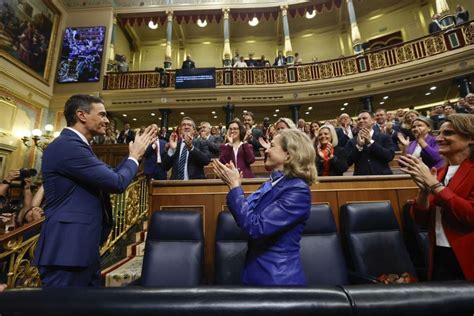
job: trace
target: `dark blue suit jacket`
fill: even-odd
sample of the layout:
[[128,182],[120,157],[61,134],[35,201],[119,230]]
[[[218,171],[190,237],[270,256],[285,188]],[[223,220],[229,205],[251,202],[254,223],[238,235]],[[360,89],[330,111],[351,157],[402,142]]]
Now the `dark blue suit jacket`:
[[354,137],[348,141],[345,148],[346,150],[349,166],[353,164],[355,165],[354,170],[354,175],[382,175],[393,174],[388,163],[392,161],[395,155],[394,145],[390,136],[385,134],[374,132],[372,138],[375,142],[369,146],[364,145],[362,151],[359,151],[356,146],[357,137]]
[[64,129],[59,136],[47,148],[44,152],[42,162],[42,170],[46,201],[45,216],[35,254],[35,264],[41,266],[51,265],[85,267],[97,264],[100,260],[99,249],[101,242],[105,241],[112,226],[112,217],[109,197],[108,193],[120,193],[124,191],[137,173],[138,167],[136,163],[129,159],[125,160],[114,170],[97,158],[90,148],[79,136],[69,129]]
[[[311,195],[309,187],[302,179],[284,177],[269,191],[263,194],[265,184],[246,199],[242,187],[233,188],[227,195],[227,205],[237,223],[250,237],[244,270],[242,276],[242,283],[250,285],[306,285],[306,279],[301,265],[300,252],[300,242],[305,223],[309,216],[311,205]],[[253,202],[248,203],[257,194],[262,194]]]
[[[144,172],[147,178],[152,178],[158,180],[167,180],[167,173],[162,163],[158,164],[157,161],[157,157],[156,150],[152,148],[153,143],[147,149],[143,157],[144,168]],[[159,139],[160,149],[160,155],[163,162],[163,156],[166,155],[166,146],[167,142],[163,139]]]
[[[187,169],[188,173],[189,179],[205,179],[204,168],[210,161],[210,153],[208,147],[208,143],[206,140],[194,139],[193,142],[194,149],[189,152]],[[166,171],[172,168],[172,173],[170,179],[173,180],[179,179],[177,173],[180,150],[182,141],[179,141],[174,155],[170,157],[167,153],[162,156],[163,165]]]

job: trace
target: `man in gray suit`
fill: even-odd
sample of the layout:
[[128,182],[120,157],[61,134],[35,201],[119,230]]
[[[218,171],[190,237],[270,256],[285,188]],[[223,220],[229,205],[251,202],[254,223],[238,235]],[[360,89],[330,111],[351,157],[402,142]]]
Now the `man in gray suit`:
[[211,153],[211,158],[219,158],[220,154],[220,146],[223,141],[223,137],[219,135],[211,135],[211,126],[209,122],[200,122],[199,132],[201,141],[202,140],[206,140],[208,143],[209,149],[210,155]]

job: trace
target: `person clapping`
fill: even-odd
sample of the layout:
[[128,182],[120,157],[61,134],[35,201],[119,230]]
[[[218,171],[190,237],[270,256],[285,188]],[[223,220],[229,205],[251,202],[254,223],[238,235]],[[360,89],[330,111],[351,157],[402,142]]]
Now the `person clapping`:
[[401,156],[399,161],[403,172],[409,174],[420,189],[410,213],[417,223],[423,223],[429,226],[430,247],[429,268],[429,278],[436,281],[451,280],[474,280],[474,121],[474,116],[469,114],[454,114],[449,116],[441,126],[436,141],[439,146],[439,153],[446,159],[447,164],[438,170],[434,167],[430,168],[420,159],[412,155]]
[[305,223],[309,216],[311,205],[311,194],[309,186],[316,181],[317,173],[315,166],[315,153],[311,139],[301,131],[293,129],[282,130],[272,141],[270,148],[266,150],[265,168],[272,171],[271,179],[262,184],[259,189],[246,198],[241,183],[241,173],[232,162],[226,165],[216,160],[213,163],[214,172],[231,189],[227,195],[227,204],[238,225],[249,235],[248,249],[242,279],[243,284],[256,286],[267,285],[305,285],[306,281],[300,258],[300,242]]
[[226,138],[226,144],[222,144],[220,147],[220,154],[219,161],[224,164],[232,162],[237,169],[242,172],[244,178],[253,178],[254,175],[251,169],[251,164],[256,160],[253,152],[253,148],[251,144],[242,141],[246,134],[246,128],[239,120],[234,120],[229,123]]

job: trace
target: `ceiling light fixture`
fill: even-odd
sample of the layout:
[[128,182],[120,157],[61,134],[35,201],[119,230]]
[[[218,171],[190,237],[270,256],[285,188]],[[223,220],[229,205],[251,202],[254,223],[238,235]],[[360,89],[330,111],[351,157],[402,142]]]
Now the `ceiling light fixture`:
[[275,112],[279,113],[277,112],[281,111],[279,109],[275,109]]
[[315,17],[316,15],[316,11],[314,8],[312,12],[307,11],[305,15],[305,16],[307,19],[311,19]]
[[210,113],[214,114],[217,112],[213,111]]
[[436,86],[431,86],[433,87],[429,87],[431,88],[429,89],[433,91],[437,89],[437,87]]
[[137,121],[137,118],[133,118],[133,121]]
[[427,96],[431,95],[431,92],[428,92],[424,94]]
[[382,105],[386,102],[382,101],[378,104]]
[[259,23],[259,21],[257,17],[255,16],[250,20],[249,19],[248,24],[253,27],[257,26]]
[[197,25],[202,28],[203,28],[207,26],[207,21],[204,19],[205,20],[201,20],[200,17],[197,21]]
[[314,108],[312,107],[308,107],[308,110],[312,110]]
[[158,27],[158,23],[154,23],[153,20],[150,20],[148,23],[148,27],[153,30],[156,30]]
[[383,99],[386,100],[390,97],[388,96],[384,96]]
[[349,104],[350,103],[346,102],[342,105],[346,106],[349,105]]
[[186,114],[184,112],[180,112],[181,116],[182,115]]
[[274,117],[278,116],[276,115],[278,114],[273,114]]
[[339,109],[342,111],[344,111],[346,109],[343,107]]
[[150,113],[151,116],[155,116],[155,113]]
[[304,113],[307,115],[308,115],[311,113],[309,112]]
[[122,114],[123,117],[127,117],[127,114]]

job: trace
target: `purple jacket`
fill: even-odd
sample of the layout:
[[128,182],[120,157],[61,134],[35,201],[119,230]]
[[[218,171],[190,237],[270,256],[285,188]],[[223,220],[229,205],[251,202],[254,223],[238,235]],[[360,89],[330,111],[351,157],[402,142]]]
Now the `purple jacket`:
[[246,198],[241,187],[234,188],[227,194],[227,205],[238,225],[249,235],[248,250],[242,277],[242,284],[259,286],[292,285],[305,285],[306,281],[300,258],[300,242],[306,221],[309,217],[311,205],[311,193],[308,185],[301,178],[289,178],[285,176],[272,187],[270,180],[266,182],[256,191]]
[[[445,163],[444,159],[440,156],[439,151],[439,147],[436,141],[434,136],[428,134],[425,139],[428,145],[426,148],[422,148],[421,154],[421,158],[424,163],[430,168],[435,167],[438,169],[442,167]],[[415,140],[410,142],[407,148],[407,154],[412,154],[417,146],[417,141]]]
[[229,163],[231,160],[237,168],[243,173],[243,178],[254,178],[254,175],[251,169],[251,165],[255,160],[255,158],[252,145],[248,143],[244,143],[239,147],[237,154],[237,162],[235,161],[235,157],[232,145],[222,144],[220,147],[220,154],[219,161],[224,164]]

